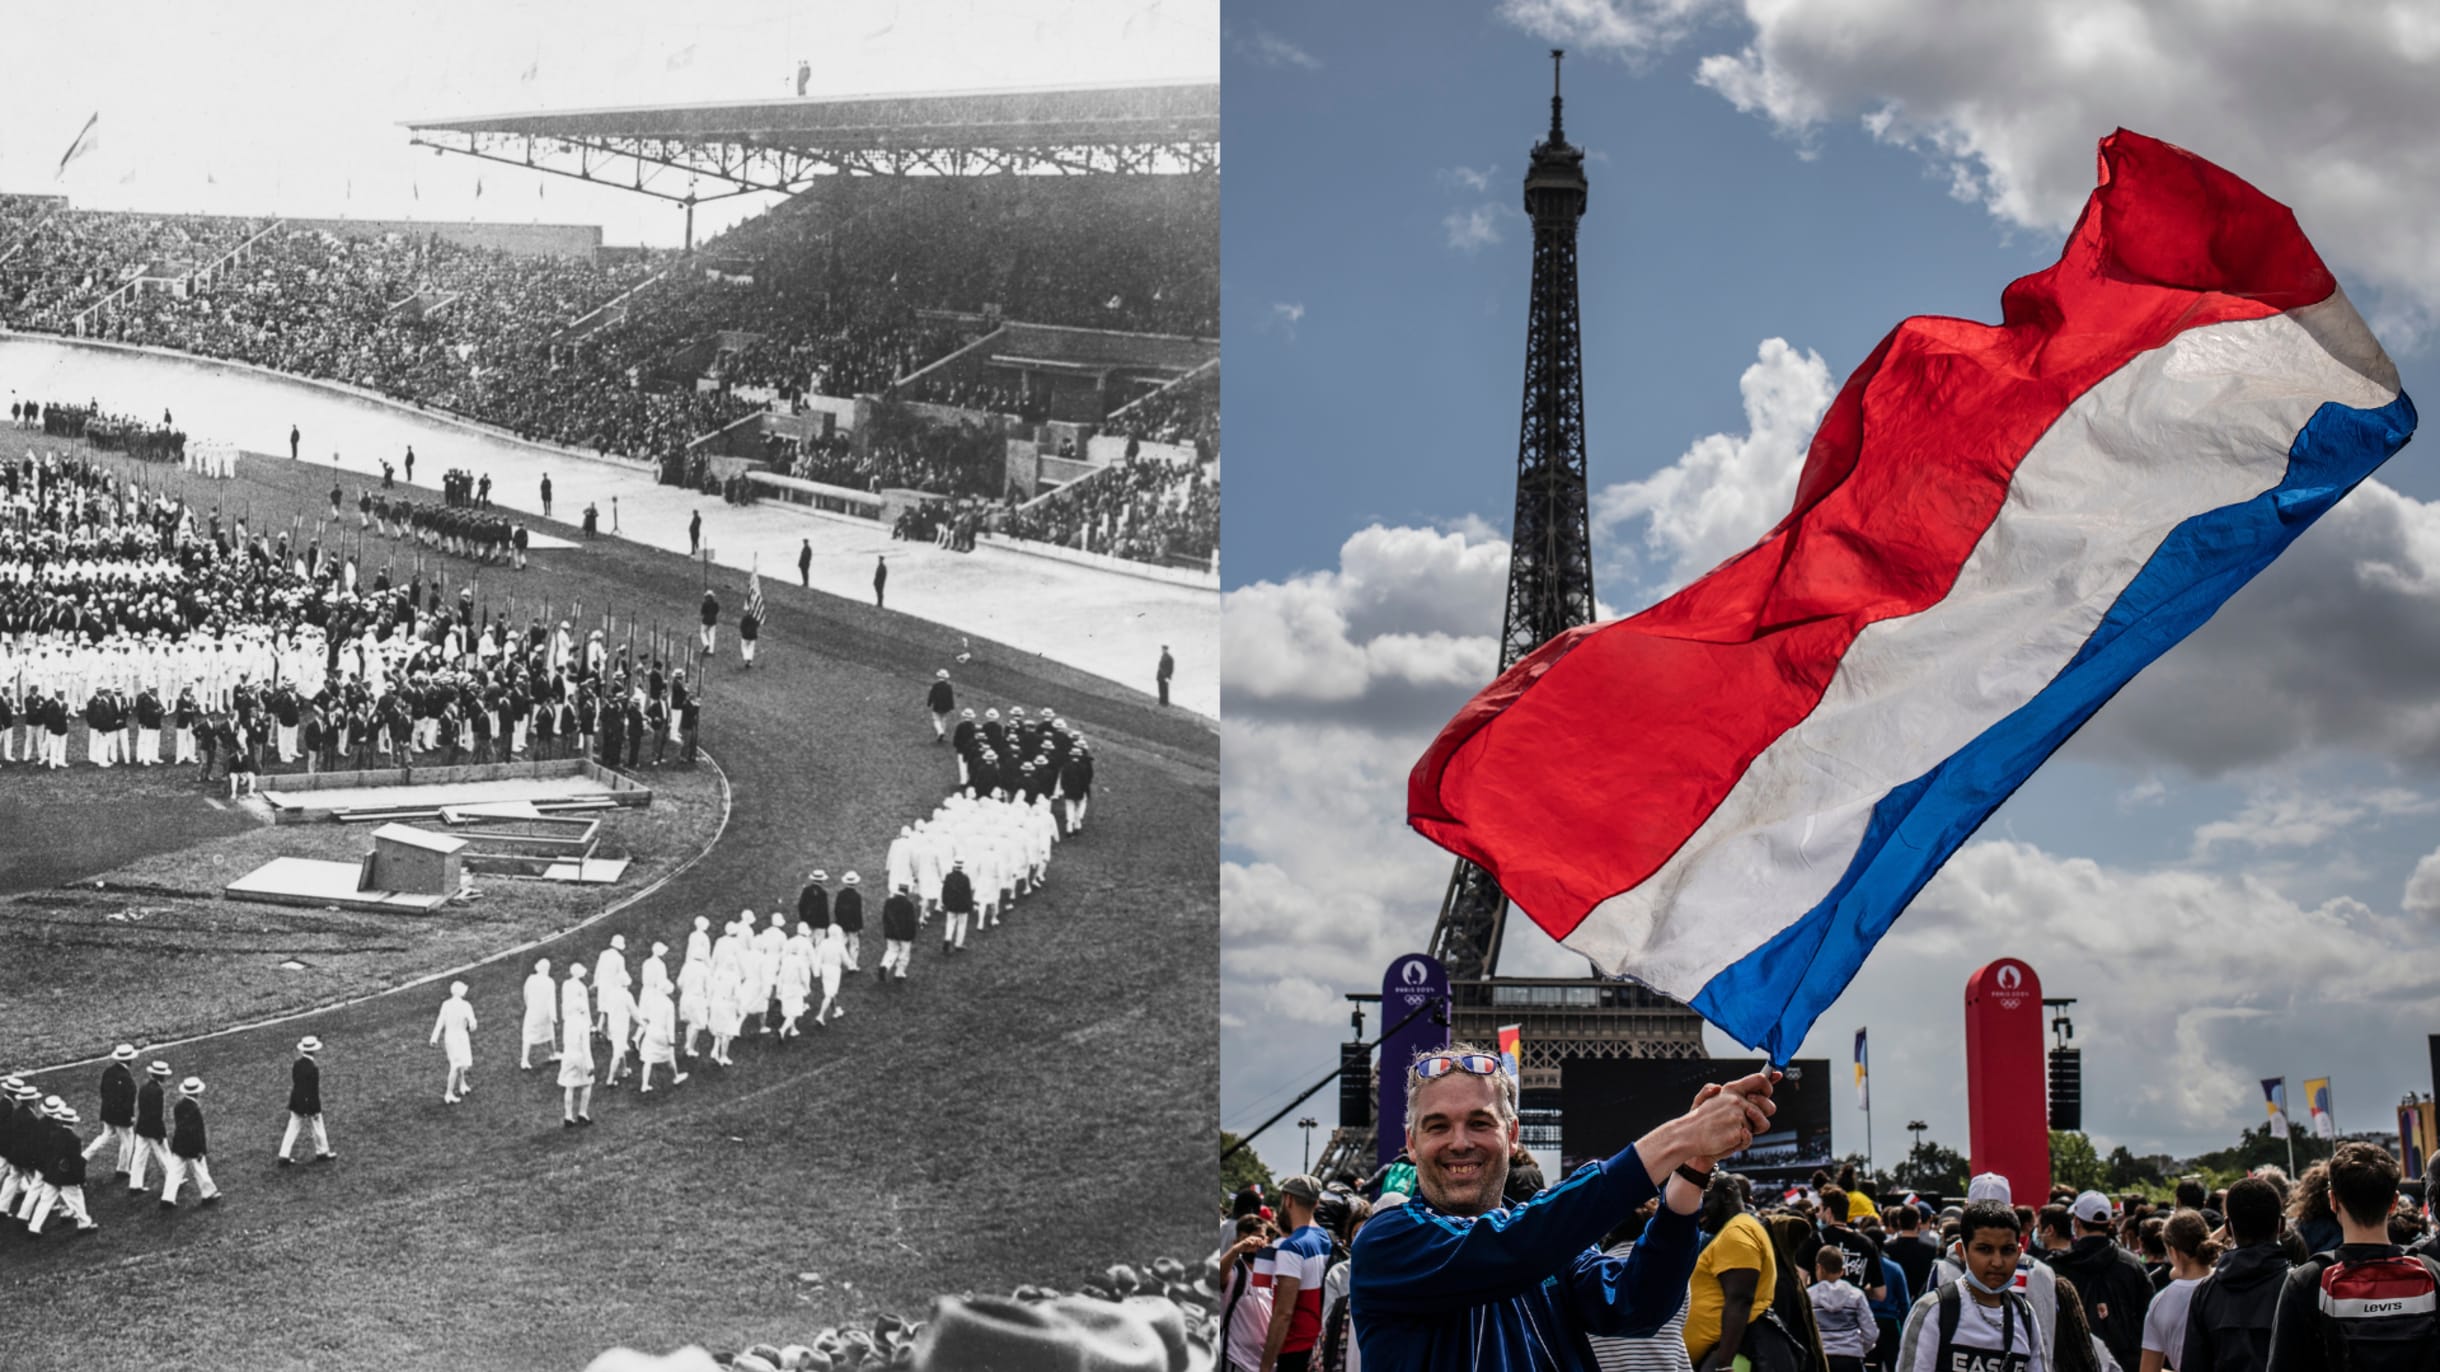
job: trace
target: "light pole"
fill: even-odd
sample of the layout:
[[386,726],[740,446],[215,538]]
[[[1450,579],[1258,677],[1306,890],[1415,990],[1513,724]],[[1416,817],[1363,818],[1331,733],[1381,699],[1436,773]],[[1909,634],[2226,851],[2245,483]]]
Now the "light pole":
[[1913,1137],[1913,1142],[1909,1157],[1910,1170],[1919,1170],[1923,1145],[1922,1137],[1929,1125],[1924,1121],[1918,1119],[1909,1121],[1905,1127]]
[[1310,1173],[1310,1147],[1311,1133],[1318,1125],[1318,1121],[1310,1115],[1297,1120],[1297,1126],[1304,1132],[1304,1172]]

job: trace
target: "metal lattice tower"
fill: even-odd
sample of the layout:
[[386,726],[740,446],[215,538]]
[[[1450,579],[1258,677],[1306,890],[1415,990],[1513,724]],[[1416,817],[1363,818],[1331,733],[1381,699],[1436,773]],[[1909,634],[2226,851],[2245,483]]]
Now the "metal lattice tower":
[[[1553,50],[1554,76],[1549,137],[1534,147],[1524,183],[1524,205],[1533,225],[1534,245],[1512,552],[1500,662],[1502,672],[1560,631],[1592,621],[1595,604],[1590,546],[1577,271],[1577,228],[1588,201],[1583,151],[1565,141],[1559,85],[1560,50]],[[1461,858],[1451,878],[1430,948],[1456,982],[1495,975],[1507,900],[1488,873]]]

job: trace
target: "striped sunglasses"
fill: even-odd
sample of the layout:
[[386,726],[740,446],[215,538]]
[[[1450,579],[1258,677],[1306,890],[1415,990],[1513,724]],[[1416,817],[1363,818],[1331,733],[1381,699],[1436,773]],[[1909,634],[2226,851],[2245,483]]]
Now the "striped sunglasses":
[[1466,1054],[1438,1054],[1419,1059],[1413,1066],[1413,1071],[1420,1080],[1432,1080],[1453,1072],[1461,1072],[1478,1076],[1495,1076],[1504,1069],[1499,1057],[1487,1054],[1470,1053]]

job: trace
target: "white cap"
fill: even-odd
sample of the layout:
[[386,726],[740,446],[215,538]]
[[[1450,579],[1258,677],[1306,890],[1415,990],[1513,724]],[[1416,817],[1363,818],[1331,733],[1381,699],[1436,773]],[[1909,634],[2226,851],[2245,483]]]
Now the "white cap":
[[2080,1221],[2092,1224],[2102,1224],[2110,1222],[2113,1217],[2113,1208],[2107,1197],[2100,1192],[2089,1190],[2078,1194],[2071,1207],[2072,1214]]
[[1994,1200],[2004,1204],[2012,1204],[2011,1185],[2007,1178],[1996,1173],[1982,1173],[1972,1178],[1967,1191],[1967,1200],[1971,1202],[1987,1200]]

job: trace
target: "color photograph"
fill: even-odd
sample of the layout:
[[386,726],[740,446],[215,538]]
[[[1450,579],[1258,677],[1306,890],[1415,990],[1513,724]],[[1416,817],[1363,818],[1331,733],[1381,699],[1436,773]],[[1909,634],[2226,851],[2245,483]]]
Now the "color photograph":
[[[1222,77],[1235,166],[1222,239],[1235,470],[1224,569],[1221,1140],[1227,1365],[1602,1367],[1948,1367],[1961,1281],[1997,1282],[2029,1252],[2042,1366],[2195,1369],[2184,1300],[2227,1248],[2266,1335],[2281,1286],[2248,1263],[2420,1240],[2439,1040],[2440,788],[2433,685],[2440,660],[2440,484],[2415,437],[2417,401],[2434,393],[2440,172],[2422,150],[2439,111],[2427,21],[2411,8],[1504,1],[1396,6],[1229,5]],[[1976,1285],[1965,1302],[1994,1329],[2019,1306]],[[1885,1282],[1882,1252],[1922,1264]]]

